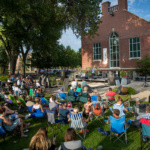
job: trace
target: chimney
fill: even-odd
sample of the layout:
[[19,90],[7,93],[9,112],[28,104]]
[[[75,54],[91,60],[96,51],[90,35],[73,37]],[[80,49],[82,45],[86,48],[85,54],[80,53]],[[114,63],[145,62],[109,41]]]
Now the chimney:
[[103,15],[109,14],[108,13],[108,8],[110,7],[110,3],[111,2],[107,1],[101,4],[102,6],[102,11]]
[[118,0],[119,11],[120,10],[128,10],[128,0]]

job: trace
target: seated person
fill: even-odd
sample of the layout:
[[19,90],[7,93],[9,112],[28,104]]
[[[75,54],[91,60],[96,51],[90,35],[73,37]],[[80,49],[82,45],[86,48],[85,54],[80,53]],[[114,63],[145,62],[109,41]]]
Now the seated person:
[[91,95],[100,95],[97,90],[98,89],[94,89]]
[[29,107],[34,105],[34,103],[31,96],[29,96],[27,100],[26,106],[28,107],[29,105]]
[[70,112],[71,111],[67,110],[67,103],[64,103],[62,109],[59,109],[59,116],[60,124],[67,124],[68,122],[68,117],[67,117]]
[[23,127],[27,127],[31,124],[30,123],[26,124],[21,118],[16,119],[13,121],[10,120],[10,117],[6,117],[5,112],[6,111],[5,108],[1,107],[0,110],[0,119],[2,119],[3,123],[3,125],[6,131],[10,131],[9,132],[14,130],[16,127],[20,126],[21,137],[27,137],[27,135],[25,135],[23,131]]
[[146,109],[146,113],[144,115],[143,114],[141,118],[146,118],[144,119],[150,120],[150,106],[147,106]]
[[[116,95],[116,93],[112,91],[112,88],[109,88],[107,94],[106,92],[106,96],[112,97]],[[115,98],[108,98],[108,100],[115,100]]]
[[40,100],[37,96],[35,99],[35,104],[33,105],[32,112],[35,112],[37,108],[38,109],[41,109],[41,112],[44,113],[44,111],[42,105],[40,104]]
[[97,105],[98,104],[99,109],[100,107],[101,106],[104,110],[104,111],[110,106],[106,103],[108,102],[104,102],[104,103],[100,100],[102,99],[99,95],[97,98],[97,101],[92,102],[93,106]]
[[17,114],[19,113],[15,110],[12,110],[7,107],[7,103],[3,104],[2,105],[1,103],[0,108],[5,108],[5,115],[8,116],[9,115],[11,120],[14,120],[18,118],[23,118],[27,119],[32,115],[30,114],[25,115]]
[[84,88],[87,84],[88,83],[84,80],[82,80],[81,87],[83,90]]
[[124,116],[126,111],[128,111],[126,107],[124,107],[123,101],[119,95],[118,97],[118,99],[117,103],[116,103],[113,105],[113,109],[117,109],[120,110],[120,116],[118,117],[120,117]]
[[73,80],[71,84],[72,89],[76,89],[78,84],[77,81],[78,80]]
[[[113,117],[117,119],[120,119],[119,114],[120,116],[120,111],[117,109],[113,109]],[[110,121],[110,117],[106,122],[106,124],[110,124],[111,122]],[[129,125],[126,121],[125,123],[127,128]]]
[[135,113],[135,110],[136,104],[140,104],[140,98],[138,97],[136,97],[136,102],[132,107],[132,113]]
[[56,99],[57,98],[61,97],[59,95],[60,92],[61,94],[63,92],[63,88],[61,88],[57,91],[56,95]]
[[98,104],[96,104],[93,108],[93,113],[96,115],[101,115],[103,111],[102,108],[102,106]]
[[129,94],[126,87],[122,87],[121,90],[122,91],[118,94],[121,95],[125,95]]
[[59,150],[66,149],[70,150],[79,149],[87,150],[86,149],[83,145],[82,141],[81,140],[77,140],[77,135],[74,129],[72,128],[71,128],[67,129],[67,130],[64,137],[65,141],[66,142],[62,143],[58,149]]
[[74,92],[74,91],[72,87],[71,86],[69,92]]
[[76,92],[81,93],[82,91],[81,84],[79,84],[76,90]]
[[59,109],[58,108],[58,104],[56,102],[56,97],[54,96],[52,96],[52,101],[53,102],[49,103],[49,107],[51,111],[55,111],[55,113],[57,113]]
[[92,111],[91,105],[92,107],[91,98],[92,97],[88,97],[87,99],[87,103],[84,104],[84,112],[87,116],[88,115],[90,114],[88,113]]
[[56,137],[53,137],[53,141],[51,145],[51,142],[48,136],[48,132],[47,132],[46,128],[42,127],[44,128],[40,128],[38,131],[32,138],[29,145],[29,150],[38,150],[36,149],[41,150],[55,150],[55,145]]

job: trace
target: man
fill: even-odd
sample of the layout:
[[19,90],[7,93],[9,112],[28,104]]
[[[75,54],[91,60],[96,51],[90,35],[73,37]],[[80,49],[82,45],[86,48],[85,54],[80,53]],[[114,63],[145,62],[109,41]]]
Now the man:
[[83,90],[86,85],[87,87],[87,82],[84,80],[82,80],[81,86],[82,90]]
[[92,78],[94,78],[95,70],[93,66],[92,71]]
[[54,96],[52,96],[52,101],[53,102],[49,103],[49,107],[51,111],[55,111],[56,114],[58,111],[58,104],[54,101],[56,101],[56,97]]
[[84,112],[87,116],[88,115],[90,114],[88,113],[92,111],[91,105],[92,107],[91,98],[92,97],[88,97],[87,99],[87,103],[84,104]]
[[146,109],[146,113],[144,115],[143,114],[141,118],[143,118],[149,120],[150,120],[150,106],[147,106]]
[[[107,94],[106,92],[106,96],[112,97],[116,95],[116,93],[112,91],[112,88],[109,88]],[[110,100],[114,100],[116,98],[108,98]],[[107,100],[107,98],[105,99]]]

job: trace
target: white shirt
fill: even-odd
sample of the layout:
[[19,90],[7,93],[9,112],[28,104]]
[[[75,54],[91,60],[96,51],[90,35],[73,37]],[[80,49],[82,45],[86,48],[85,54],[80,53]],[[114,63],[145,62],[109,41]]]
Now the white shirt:
[[74,81],[71,83],[72,89],[75,89],[77,87],[77,83],[78,82]]
[[35,109],[39,109],[40,108],[40,104],[38,105],[33,105],[34,110]]
[[92,73],[95,73],[95,69],[93,67],[92,69]]
[[17,80],[17,84],[18,86],[22,83],[21,82],[20,80]]
[[36,83],[36,87],[39,87],[40,85],[40,83]]

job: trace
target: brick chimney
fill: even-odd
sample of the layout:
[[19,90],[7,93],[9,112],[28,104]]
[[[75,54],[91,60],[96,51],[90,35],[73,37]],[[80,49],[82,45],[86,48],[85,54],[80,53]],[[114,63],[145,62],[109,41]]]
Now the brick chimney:
[[110,3],[111,2],[107,1],[101,4],[102,6],[102,11],[103,15],[109,14],[108,13],[108,8],[110,7]]
[[128,0],[118,0],[119,11],[120,10],[128,10]]

